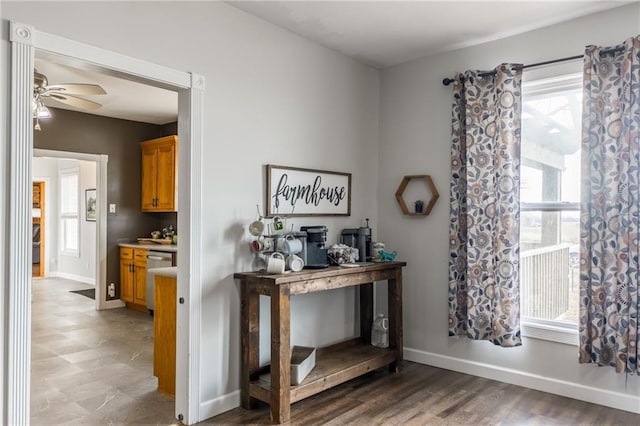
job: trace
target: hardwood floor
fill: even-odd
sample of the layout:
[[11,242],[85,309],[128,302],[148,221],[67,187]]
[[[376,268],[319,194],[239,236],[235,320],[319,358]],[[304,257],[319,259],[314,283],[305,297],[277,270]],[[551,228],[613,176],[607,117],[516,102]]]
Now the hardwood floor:
[[[68,291],[89,287],[84,284],[62,279],[38,279],[33,284],[31,425],[81,424],[86,425],[129,424],[136,425],[166,425],[178,423],[173,418],[174,400],[156,392],[157,381],[152,374],[152,319],[146,314],[126,309],[95,312],[93,300]],[[392,374],[379,370],[292,405],[292,425],[538,425],[545,424],[578,425],[640,425],[640,415],[630,413],[485,379],[405,361],[402,373]],[[268,406],[264,404],[257,409],[249,411],[237,408],[200,423],[204,425],[219,424],[270,424]]]
[[49,278],[33,280],[32,313],[31,399],[31,425],[81,424],[85,425],[132,424],[174,424],[174,400],[157,392],[157,380],[152,374],[153,320],[148,314],[123,308],[103,311],[95,311],[94,300],[69,291],[91,287],[85,284],[64,279]]
[[[384,370],[379,370],[292,405],[291,424],[308,425],[546,425],[620,425],[639,426],[640,415],[562,397],[521,387],[405,361],[403,372],[391,375]],[[269,424],[269,410],[265,403],[255,410],[235,409],[208,420],[201,424]]]

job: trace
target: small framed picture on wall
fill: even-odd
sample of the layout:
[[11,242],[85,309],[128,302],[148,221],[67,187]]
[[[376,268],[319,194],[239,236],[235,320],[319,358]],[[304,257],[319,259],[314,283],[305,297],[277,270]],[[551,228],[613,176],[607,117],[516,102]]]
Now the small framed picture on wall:
[[97,213],[97,194],[96,189],[87,189],[85,192],[86,221],[96,221]]

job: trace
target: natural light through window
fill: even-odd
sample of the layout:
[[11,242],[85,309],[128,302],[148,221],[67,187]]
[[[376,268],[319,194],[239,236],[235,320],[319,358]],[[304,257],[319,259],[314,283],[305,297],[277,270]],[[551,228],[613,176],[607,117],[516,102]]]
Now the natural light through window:
[[580,159],[582,87],[581,74],[572,74],[523,84],[521,168],[521,223],[520,227],[521,259],[520,273],[521,303],[521,314],[524,321],[560,325],[576,325],[578,320],[579,257]]
[[79,251],[79,195],[79,172],[77,168],[60,171],[60,236],[62,253],[68,255],[78,255]]

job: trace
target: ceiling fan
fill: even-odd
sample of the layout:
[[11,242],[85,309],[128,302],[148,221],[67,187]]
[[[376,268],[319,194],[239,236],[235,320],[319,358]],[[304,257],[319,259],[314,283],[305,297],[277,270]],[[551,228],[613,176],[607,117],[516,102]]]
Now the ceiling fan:
[[102,105],[98,103],[78,96],[79,95],[105,95],[106,91],[100,85],[92,84],[70,83],[65,84],[49,85],[47,77],[34,69],[34,78],[32,108],[33,117],[36,121],[35,129],[40,131],[40,128],[38,120],[42,118],[50,118],[51,114],[49,110],[43,103],[43,99],[50,98],[77,108],[87,110],[94,110],[100,108]]

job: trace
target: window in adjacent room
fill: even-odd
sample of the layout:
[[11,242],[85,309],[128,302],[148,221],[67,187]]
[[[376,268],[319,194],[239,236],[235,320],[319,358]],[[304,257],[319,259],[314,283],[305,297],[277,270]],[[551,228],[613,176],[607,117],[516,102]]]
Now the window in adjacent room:
[[77,168],[60,170],[60,237],[62,254],[74,256],[79,256],[79,171]]
[[[577,328],[579,293],[579,246],[581,123],[582,95],[582,75],[577,73],[523,83],[522,98],[521,194],[520,241],[521,246],[520,271],[521,316],[524,324],[548,330],[564,329],[574,334]],[[522,334],[527,335],[525,326]]]

